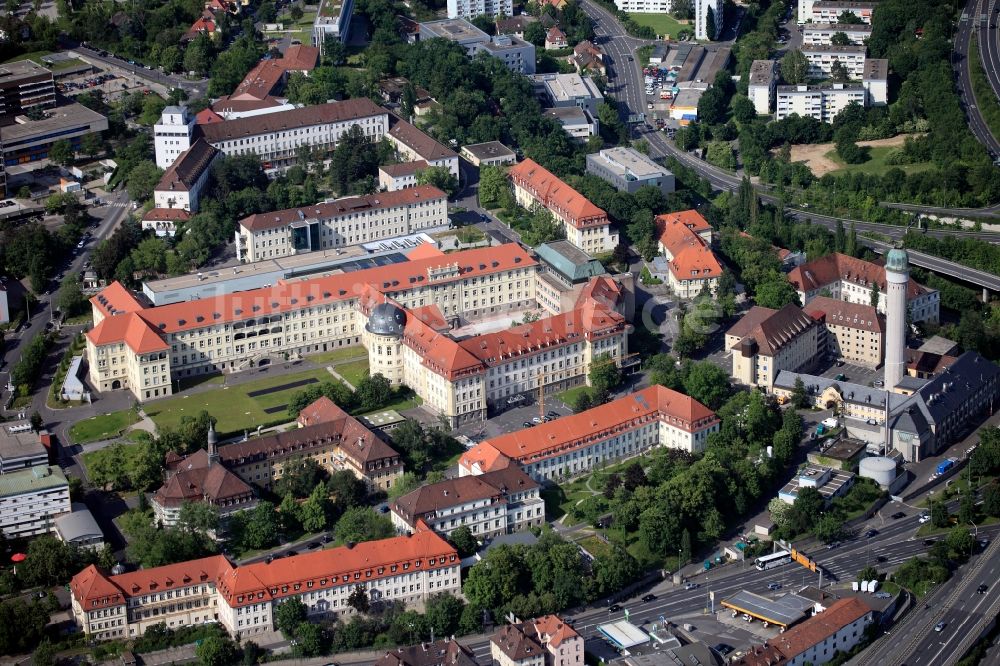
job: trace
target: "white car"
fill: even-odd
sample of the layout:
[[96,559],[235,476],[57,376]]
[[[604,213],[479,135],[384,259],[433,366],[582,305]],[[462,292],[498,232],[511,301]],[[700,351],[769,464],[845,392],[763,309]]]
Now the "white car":
[[823,425],[828,428],[834,428],[838,427],[839,423],[838,419],[834,417],[829,417],[831,418],[824,419],[822,422]]
[[926,514],[922,514],[919,518],[918,521],[920,524],[924,524],[930,521],[930,516]]

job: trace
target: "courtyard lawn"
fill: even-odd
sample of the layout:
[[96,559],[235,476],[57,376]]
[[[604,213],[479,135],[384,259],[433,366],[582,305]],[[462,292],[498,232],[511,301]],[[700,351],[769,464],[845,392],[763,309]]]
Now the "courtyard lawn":
[[368,356],[367,351],[362,346],[351,346],[306,356],[306,360],[318,365],[331,365],[335,366],[339,363],[365,358]]
[[890,168],[898,168],[908,174],[917,173],[932,168],[932,164],[928,162],[922,162],[913,164],[897,165],[886,164],[886,159],[889,154],[900,149],[897,147],[885,146],[869,147],[869,160],[860,164],[846,164],[837,154],[835,150],[827,152],[824,156],[840,166],[838,170],[831,172],[835,174],[842,174],[850,172],[872,175],[882,175]]
[[[81,458],[85,468],[90,471],[97,460],[112,453],[112,449],[110,447],[102,449],[82,453]],[[124,465],[126,469],[130,469],[132,465],[132,459],[140,452],[140,446],[135,443],[122,442],[122,454],[124,458]]]
[[92,417],[75,423],[69,430],[69,435],[74,444],[80,444],[114,438],[119,436],[123,430],[136,422],[138,418],[133,410],[124,410],[118,412]]
[[[314,369],[297,373],[266,377],[234,386],[226,386],[188,396],[180,395],[147,404],[145,410],[159,428],[178,426],[183,416],[195,416],[203,409],[217,419],[216,427],[221,435],[230,435],[262,426],[266,427],[290,421],[285,406],[294,394],[317,382],[332,381],[334,377],[324,369]],[[310,380],[314,382],[254,396],[248,394],[277,387]]]
[[584,385],[572,388],[555,395],[555,398],[561,401],[568,407],[572,408],[575,404],[581,394],[589,392],[590,388]]
[[650,13],[630,13],[627,15],[640,26],[647,26],[653,29],[658,36],[669,35],[673,38],[676,38],[680,31],[687,26],[682,24],[676,19],[668,14]]
[[367,358],[338,365],[334,369],[339,374],[348,382],[356,388],[361,381],[369,375],[369,363]]

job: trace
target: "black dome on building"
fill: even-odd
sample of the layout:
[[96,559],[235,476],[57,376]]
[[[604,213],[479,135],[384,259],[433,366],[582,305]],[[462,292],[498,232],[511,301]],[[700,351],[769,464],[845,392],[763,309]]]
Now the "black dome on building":
[[407,317],[405,311],[393,304],[385,302],[375,306],[370,315],[366,327],[369,332],[378,335],[400,337],[403,333]]

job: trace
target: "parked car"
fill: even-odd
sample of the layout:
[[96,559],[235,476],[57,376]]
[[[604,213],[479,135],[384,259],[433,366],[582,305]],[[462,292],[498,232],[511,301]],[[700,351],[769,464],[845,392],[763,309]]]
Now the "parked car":
[[715,645],[712,649],[721,655],[725,656],[732,652],[734,648],[726,643],[720,643]]
[[621,611],[621,607],[619,604],[615,603],[616,604],[611,604],[608,609],[609,613],[613,613]]
[[524,428],[528,428],[532,427],[532,423],[527,421],[526,421],[522,424]]
[[905,517],[906,515],[905,513],[900,511],[895,513],[891,515],[892,520],[897,520]]
[[650,602],[656,600],[656,596],[654,594],[650,593],[642,597],[642,601],[645,602]]
[[532,423],[537,424],[541,423],[542,421],[543,420],[539,417],[533,417],[532,419]]
[[930,516],[928,514],[924,513],[925,514],[921,514],[918,520],[919,524],[924,524],[930,520]]

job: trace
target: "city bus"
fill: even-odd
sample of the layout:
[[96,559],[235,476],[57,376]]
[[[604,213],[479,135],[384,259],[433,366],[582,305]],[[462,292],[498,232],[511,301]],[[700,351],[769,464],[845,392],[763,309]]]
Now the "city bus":
[[790,562],[792,560],[790,551],[779,551],[772,554],[760,557],[755,560],[755,565],[758,570],[762,571],[776,567]]

